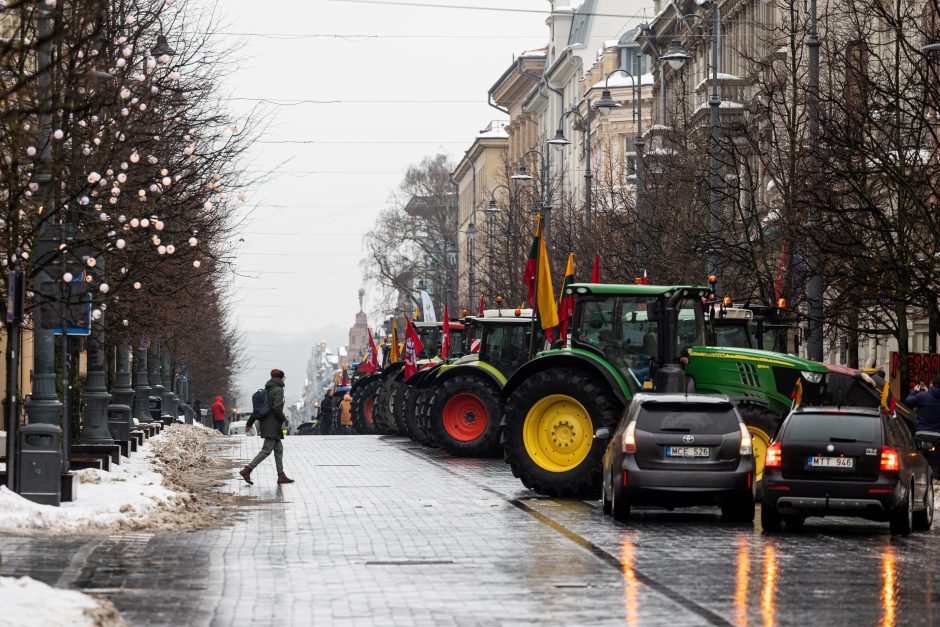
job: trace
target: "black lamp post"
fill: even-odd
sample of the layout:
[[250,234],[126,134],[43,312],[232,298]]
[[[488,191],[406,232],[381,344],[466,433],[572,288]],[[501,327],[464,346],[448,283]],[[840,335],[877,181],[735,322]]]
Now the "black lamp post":
[[560,146],[569,145],[570,141],[566,138],[561,127],[565,118],[571,115],[577,116],[583,127],[585,161],[584,180],[585,178],[584,208],[585,222],[588,227],[592,224],[592,183],[593,175],[592,168],[591,123],[591,111],[592,107],[591,100],[587,99],[586,115],[582,115],[578,110],[573,108],[565,112],[560,116],[555,136],[546,143],[551,145]]

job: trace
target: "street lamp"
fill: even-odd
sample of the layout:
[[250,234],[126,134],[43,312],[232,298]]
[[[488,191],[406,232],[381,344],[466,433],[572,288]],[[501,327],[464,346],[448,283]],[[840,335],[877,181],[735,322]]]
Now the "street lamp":
[[921,51],[925,53],[940,52],[940,42],[933,42],[922,47],[921,46]]
[[[719,209],[718,193],[719,165],[718,157],[719,137],[719,113],[720,101],[718,93],[718,64],[720,44],[720,8],[717,0],[710,0],[712,11],[710,30],[710,35],[712,50],[712,87],[709,101],[710,113],[709,174],[710,207],[709,240],[707,258],[707,275],[720,278],[718,249]],[[698,18],[708,25],[706,18],[696,14],[681,15],[676,4],[676,24],[674,37],[668,50],[660,59],[667,61],[674,70],[679,70],[691,56],[682,46],[679,35],[681,24]],[[720,293],[720,282],[714,288]],[[815,14],[815,0],[812,1]]]
[[584,203],[585,225],[590,227],[592,220],[592,183],[593,175],[591,165],[592,158],[591,143],[591,111],[592,105],[590,99],[587,99],[586,116],[582,116],[578,110],[573,108],[563,113],[560,117],[555,136],[546,142],[551,145],[560,146],[569,145],[570,141],[565,136],[561,127],[564,119],[570,115],[575,115],[581,123],[584,129],[584,147],[585,165],[584,176],[585,182]]
[[[642,123],[642,88],[640,77],[634,75],[625,68],[620,68],[609,73],[605,78],[601,99],[594,105],[602,115],[608,115],[615,108],[620,107],[619,103],[613,100],[609,88],[609,78],[617,73],[623,73],[630,76],[633,84],[634,104],[634,112],[636,116],[636,134],[634,140],[634,144],[636,159],[636,209],[638,232],[644,218],[645,200],[644,196],[645,186],[645,142],[643,138]],[[639,264],[642,257],[642,237],[635,237],[635,253]],[[642,72],[641,64],[637,63],[638,71]]]
[[509,178],[514,181],[526,183],[529,181],[533,180],[533,176],[529,175],[525,166],[526,165],[520,165],[516,173]]

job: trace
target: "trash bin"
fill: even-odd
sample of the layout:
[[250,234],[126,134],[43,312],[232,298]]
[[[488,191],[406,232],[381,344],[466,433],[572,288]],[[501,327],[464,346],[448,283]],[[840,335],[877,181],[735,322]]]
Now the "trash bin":
[[29,424],[21,427],[19,433],[18,473],[19,491],[20,495],[34,502],[48,505],[59,506],[61,501],[62,447],[62,431],[59,426],[46,424]]
[[108,425],[112,439],[116,441],[126,441],[130,440],[131,421],[131,410],[130,406],[117,404],[108,405]]

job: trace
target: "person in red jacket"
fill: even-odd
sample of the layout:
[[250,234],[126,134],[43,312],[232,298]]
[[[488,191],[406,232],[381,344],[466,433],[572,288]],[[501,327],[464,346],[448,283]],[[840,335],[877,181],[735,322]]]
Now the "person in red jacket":
[[217,396],[213,405],[212,406],[212,414],[214,426],[220,433],[224,434],[225,408],[221,396]]

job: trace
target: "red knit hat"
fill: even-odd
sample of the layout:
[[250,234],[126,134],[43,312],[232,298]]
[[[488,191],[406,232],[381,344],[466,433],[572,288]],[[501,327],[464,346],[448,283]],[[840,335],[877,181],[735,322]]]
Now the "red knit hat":
[[270,371],[270,375],[273,377],[278,378],[284,378],[285,376],[284,372],[279,369],[275,368]]

